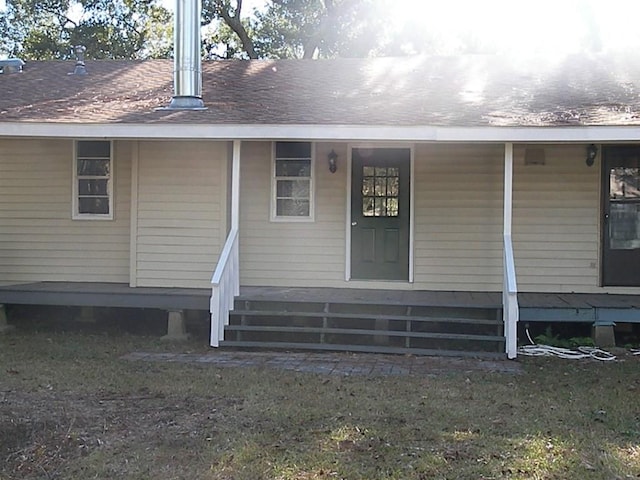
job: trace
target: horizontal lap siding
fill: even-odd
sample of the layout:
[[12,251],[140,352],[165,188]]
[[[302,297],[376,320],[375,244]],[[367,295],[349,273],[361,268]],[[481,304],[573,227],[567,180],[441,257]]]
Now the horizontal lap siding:
[[0,145],[0,281],[4,283],[21,282],[56,281],[129,282],[129,249],[131,154],[130,144],[126,142],[114,142],[115,182],[114,190],[115,204],[114,221],[72,220],[72,168],[73,142],[69,140],[1,140]]
[[139,149],[136,254],[136,281],[138,286],[208,288],[226,234],[226,171],[227,149],[225,142],[195,142],[140,142]]
[[[268,286],[335,286],[344,282],[345,242],[345,213],[346,197],[345,184],[346,146],[321,144],[316,145],[315,182],[315,222],[270,222],[271,172],[271,144],[267,142],[244,142],[242,146],[240,228],[241,279],[242,285]],[[338,171],[334,174],[329,173],[326,158],[333,147],[338,154]]]
[[503,150],[501,146],[457,145],[417,145],[415,151],[415,260],[415,288],[432,290],[500,290],[502,281],[502,222]]
[[518,284],[520,291],[536,291],[589,292],[602,291],[598,286],[600,186],[598,166],[588,167],[585,163],[585,145],[565,146],[545,146],[546,161],[544,165],[524,165],[523,148],[516,149],[514,164],[513,230],[514,252],[518,276]]

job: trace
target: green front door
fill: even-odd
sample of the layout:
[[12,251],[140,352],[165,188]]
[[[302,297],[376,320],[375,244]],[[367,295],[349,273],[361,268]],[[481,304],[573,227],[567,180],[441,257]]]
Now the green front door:
[[409,281],[410,183],[410,148],[353,148],[352,153],[351,247],[351,279],[400,280]]

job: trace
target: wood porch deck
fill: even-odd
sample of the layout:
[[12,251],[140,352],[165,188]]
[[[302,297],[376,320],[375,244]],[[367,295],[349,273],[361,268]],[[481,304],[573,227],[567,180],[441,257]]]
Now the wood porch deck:
[[[19,304],[109,307],[205,310],[209,310],[210,289],[131,287],[127,284],[112,283],[65,282],[39,282],[35,283],[0,285],[0,304]],[[239,301],[246,299],[272,301],[357,304],[415,305],[441,307],[501,308],[501,292],[414,291],[335,288],[265,287],[242,287]],[[619,322],[640,323],[640,295],[557,293],[519,293],[520,322]]]
[[210,289],[131,287],[127,284],[115,283],[69,282],[38,282],[36,283],[16,284],[0,286],[0,304],[44,305],[61,306],[101,307],[144,308],[154,308],[168,310],[209,310],[209,304],[211,293]]

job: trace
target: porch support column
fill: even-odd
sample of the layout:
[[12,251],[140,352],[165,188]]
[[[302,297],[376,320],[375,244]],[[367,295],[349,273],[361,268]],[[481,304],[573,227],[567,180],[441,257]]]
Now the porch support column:
[[14,330],[13,326],[8,324],[7,319],[7,315],[5,305],[0,305],[0,335],[3,334],[8,333]]
[[161,340],[170,341],[183,341],[189,339],[189,334],[187,333],[185,316],[183,310],[168,310],[167,330],[167,334],[161,338]]
[[517,357],[517,326],[519,315],[519,310],[517,298],[517,288],[515,267],[511,236],[512,232],[512,203],[513,181],[513,143],[505,143],[504,170],[504,192],[503,225],[503,312],[505,343],[505,351],[509,360]]

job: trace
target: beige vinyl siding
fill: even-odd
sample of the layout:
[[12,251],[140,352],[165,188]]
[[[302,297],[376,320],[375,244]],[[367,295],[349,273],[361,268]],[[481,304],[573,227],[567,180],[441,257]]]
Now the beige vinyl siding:
[[[242,285],[304,286],[335,286],[344,281],[345,249],[345,216],[346,194],[345,187],[346,145],[317,144],[315,151],[316,158],[314,171],[315,193],[315,218],[313,222],[270,221],[271,187],[271,142],[244,142],[242,146],[241,180],[240,232],[241,280]],[[326,159],[333,147],[338,154],[338,172],[330,174]]]
[[599,287],[599,263],[600,161],[591,167],[585,165],[586,145],[545,145],[546,165],[524,165],[524,147],[516,147],[514,162],[514,197],[513,242],[520,291],[594,292],[603,290]]
[[503,147],[499,145],[450,145],[417,145],[415,149],[415,288],[433,290],[497,290],[501,288],[502,278]]
[[5,284],[18,282],[63,281],[129,282],[129,215],[131,167],[130,158],[130,142],[114,142],[114,182],[115,208],[113,220],[72,220],[72,190],[73,140],[0,140],[0,282]]
[[226,233],[226,196],[227,144],[223,142],[145,142],[139,142],[137,175],[138,183],[136,212],[136,235],[133,243],[135,250],[135,285],[146,286],[208,288]]

